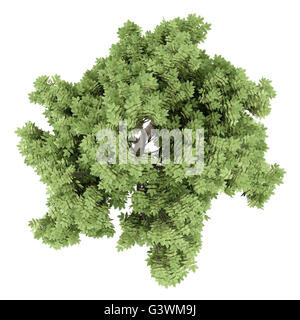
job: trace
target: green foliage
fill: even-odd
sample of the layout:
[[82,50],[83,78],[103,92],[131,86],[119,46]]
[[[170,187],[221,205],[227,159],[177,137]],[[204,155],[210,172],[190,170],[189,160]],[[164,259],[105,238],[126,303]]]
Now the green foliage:
[[[118,242],[118,250],[127,249],[136,244],[149,246],[147,262],[155,279],[163,286],[174,285],[182,280],[190,270],[196,270],[196,258],[201,246],[201,232],[212,199],[222,192],[231,196],[238,192],[247,197],[249,205],[261,208],[273,193],[275,186],[282,183],[284,172],[277,164],[270,165],[265,162],[264,155],[266,149],[266,128],[257,120],[270,114],[270,99],[276,97],[270,81],[264,78],[257,84],[247,78],[244,70],[237,68],[220,56],[210,57],[197,46],[203,42],[210,27],[199,17],[190,14],[185,20],[177,18],[171,21],[164,21],[151,32],[142,33],[140,27],[129,21],[118,31],[119,42],[111,46],[109,57],[98,59],[92,69],[87,71],[78,83],[71,83],[61,80],[59,76],[41,76],[34,83],[35,91],[30,94],[30,101],[43,106],[44,113],[54,132],[45,132],[30,122],[16,132],[21,138],[19,149],[27,165],[32,166],[48,188],[48,212],[43,218],[31,221],[30,225],[36,238],[56,249],[80,242],[80,233],[91,237],[114,236],[114,229],[109,214],[111,206],[124,210],[127,199],[131,197],[131,210],[120,214],[120,223],[123,231]],[[145,119],[151,119],[156,128],[179,129],[205,128],[205,166],[201,175],[186,176],[184,165],[170,163],[163,166],[148,164],[99,164],[95,158],[99,143],[95,137],[100,128],[109,128],[117,132],[119,121],[127,120],[129,129],[138,128]]]

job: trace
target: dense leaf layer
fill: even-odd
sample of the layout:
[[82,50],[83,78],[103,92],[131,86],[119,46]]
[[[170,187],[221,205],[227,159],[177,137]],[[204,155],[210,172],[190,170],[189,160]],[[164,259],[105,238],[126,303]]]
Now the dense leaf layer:
[[[29,222],[36,237],[56,249],[80,242],[79,234],[84,234],[91,237],[113,236],[114,229],[108,212],[112,206],[123,210],[129,196],[132,203],[130,212],[123,212],[119,217],[123,232],[118,242],[118,250],[124,250],[136,244],[149,246],[147,262],[151,269],[152,276],[163,286],[174,285],[182,280],[190,270],[195,270],[197,254],[201,246],[201,229],[212,199],[222,192],[232,196],[238,191],[248,198],[249,205],[261,208],[273,193],[274,188],[282,182],[284,171],[276,164],[270,165],[265,162],[264,155],[266,149],[266,128],[257,120],[270,113],[270,100],[276,96],[269,80],[263,78],[257,84],[247,78],[244,70],[237,68],[220,56],[210,57],[197,46],[203,42],[210,27],[199,17],[190,14],[186,19],[165,20],[151,32],[142,33],[140,27],[129,21],[118,31],[119,42],[111,46],[109,57],[98,59],[93,68],[87,71],[78,83],[69,83],[58,77],[40,76],[35,83],[35,91],[30,94],[30,101],[44,106],[44,113],[54,132],[45,132],[30,122],[16,132],[21,138],[19,150],[25,157],[25,163],[35,168],[37,173],[48,187],[48,212],[43,218]],[[150,164],[99,164],[96,159],[96,153],[99,146],[96,135],[101,128],[109,128],[118,132],[119,121],[127,120],[128,129],[140,127],[145,119],[150,119],[156,128],[177,129],[189,129],[205,128],[205,166],[201,175],[187,176],[185,164],[168,164],[161,166]]]

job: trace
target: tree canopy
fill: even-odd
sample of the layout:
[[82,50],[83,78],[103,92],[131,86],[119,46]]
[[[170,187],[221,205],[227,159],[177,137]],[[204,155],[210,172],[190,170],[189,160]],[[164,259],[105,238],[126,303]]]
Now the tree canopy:
[[[80,243],[80,233],[94,238],[114,236],[114,227],[109,214],[112,207],[122,210],[119,217],[122,233],[118,241],[118,251],[137,245],[149,247],[147,261],[153,277],[163,286],[176,285],[192,270],[196,270],[196,258],[201,246],[201,232],[212,200],[222,193],[232,196],[239,192],[247,198],[249,206],[261,208],[274,192],[275,186],[282,183],[284,172],[277,164],[267,164],[264,155],[267,149],[265,126],[258,120],[270,114],[270,100],[276,96],[270,80],[263,78],[257,83],[250,80],[243,69],[237,68],[220,56],[211,57],[200,47],[210,27],[201,17],[190,15],[186,19],[177,18],[170,21],[163,21],[152,31],[143,32],[135,23],[128,21],[118,31],[119,41],[112,45],[108,56],[97,60],[94,66],[85,72],[81,80],[75,84],[65,81],[58,76],[41,76],[34,83],[35,89],[29,96],[31,102],[43,106],[44,114],[53,130],[46,132],[30,121],[16,131],[20,137],[19,150],[25,157],[25,163],[33,167],[47,187],[49,197],[47,201],[48,211],[42,218],[31,220],[30,225],[36,238],[56,249]],[[95,157],[101,142],[96,139],[97,131],[107,128],[118,133],[120,122],[126,121],[129,129],[139,128],[148,118],[156,129],[204,129],[204,168],[200,175],[186,175],[186,163],[170,163],[159,165],[151,163],[141,164],[99,163]],[[124,210],[129,197],[131,201],[130,210]]]

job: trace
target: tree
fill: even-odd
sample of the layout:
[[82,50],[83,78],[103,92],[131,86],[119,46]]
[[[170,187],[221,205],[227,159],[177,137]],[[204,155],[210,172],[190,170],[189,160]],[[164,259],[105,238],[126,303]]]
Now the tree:
[[[128,20],[118,31],[119,41],[111,47],[109,57],[97,59],[95,65],[85,73],[78,83],[65,82],[58,76],[41,76],[34,82],[35,90],[29,95],[30,101],[44,106],[44,114],[53,130],[45,132],[30,121],[16,132],[21,137],[19,149],[27,165],[32,166],[47,186],[49,196],[47,203],[49,210],[41,219],[33,219],[30,223],[34,236],[55,249],[79,243],[81,234],[96,238],[114,236],[114,227],[108,213],[112,206],[121,210],[125,209],[126,202],[131,198],[131,208],[129,212],[122,212],[119,217],[122,233],[118,242],[118,250],[128,249],[136,244],[149,246],[147,262],[151,269],[151,274],[159,284],[166,286],[178,284],[191,270],[196,270],[196,258],[201,246],[201,232],[212,199],[222,192],[232,197],[237,191],[247,198],[249,206],[261,208],[273,193],[275,186],[282,183],[284,172],[277,164],[267,164],[264,157],[266,149],[266,128],[259,120],[270,113],[270,100],[276,96],[269,80],[262,78],[257,84],[248,79],[243,69],[237,68],[220,56],[211,57],[197,46],[203,42],[210,27],[201,17],[190,15],[185,19],[176,18],[170,21],[164,21],[151,32],[142,33],[140,27]],[[118,133],[120,121],[126,121],[129,129],[140,128],[146,120],[150,120],[151,126],[158,129],[178,130],[204,128],[204,168],[200,175],[186,175],[187,164],[170,162],[165,164],[143,163],[139,164],[99,163],[95,157],[102,142],[96,139],[98,131],[106,128]],[[125,148],[132,149],[133,143],[127,140]],[[171,149],[174,154],[174,140]]]

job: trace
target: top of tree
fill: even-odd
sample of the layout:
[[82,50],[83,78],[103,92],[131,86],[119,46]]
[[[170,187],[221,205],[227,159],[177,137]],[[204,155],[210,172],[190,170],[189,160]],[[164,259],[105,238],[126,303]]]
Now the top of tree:
[[[249,206],[261,208],[273,193],[275,186],[282,183],[284,172],[278,165],[266,163],[264,156],[266,149],[266,128],[259,120],[270,113],[270,100],[276,96],[269,80],[263,78],[257,83],[249,80],[243,69],[237,68],[220,56],[210,57],[199,45],[205,38],[210,26],[201,17],[190,15],[185,19],[176,18],[170,21],[164,21],[153,30],[143,34],[140,27],[128,20],[118,31],[119,41],[111,47],[109,56],[97,59],[96,64],[86,72],[78,83],[65,82],[58,76],[41,76],[34,83],[35,89],[29,96],[31,102],[44,106],[44,114],[53,130],[49,132],[41,129],[31,122],[16,131],[21,138],[19,150],[25,157],[25,163],[33,168],[47,186],[49,197],[47,203],[49,210],[43,218],[31,220],[30,225],[36,238],[56,249],[79,243],[81,234],[96,238],[104,236],[110,237],[114,235],[114,227],[108,213],[111,207],[124,209],[129,196],[131,201],[130,210],[119,215],[122,232],[118,244],[118,250],[126,249],[136,244],[149,246],[147,262],[155,279],[163,286],[174,285],[182,280],[190,270],[195,270],[197,254],[201,246],[201,231],[212,199],[222,192],[231,196],[238,192],[247,197]],[[140,128],[147,118],[156,129],[191,129],[204,128],[204,169],[200,175],[186,175],[186,163],[152,164],[101,164],[96,159],[96,154],[101,142],[95,138],[100,129],[108,128],[118,133],[120,121],[126,121],[129,129]],[[130,141],[126,147],[130,149]]]

